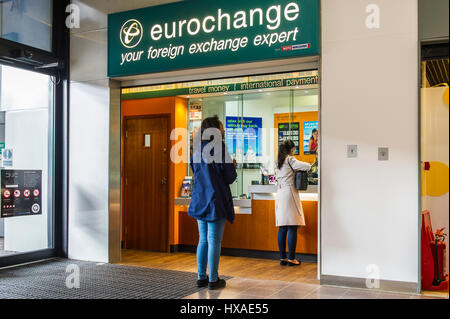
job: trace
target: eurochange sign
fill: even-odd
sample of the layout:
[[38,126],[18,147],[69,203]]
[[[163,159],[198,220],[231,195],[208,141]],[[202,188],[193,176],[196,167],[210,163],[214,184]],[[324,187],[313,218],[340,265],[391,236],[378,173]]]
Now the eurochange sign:
[[306,56],[319,55],[320,0],[206,0],[188,0],[169,4],[108,15],[108,77],[117,77],[186,69]]

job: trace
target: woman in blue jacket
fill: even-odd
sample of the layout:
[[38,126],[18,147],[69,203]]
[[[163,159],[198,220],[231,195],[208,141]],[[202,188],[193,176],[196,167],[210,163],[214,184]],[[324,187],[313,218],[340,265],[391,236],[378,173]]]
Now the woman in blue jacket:
[[[200,136],[194,137],[194,149],[191,164],[193,175],[193,186],[192,197],[188,212],[189,216],[193,217],[198,221],[199,239],[197,250],[198,280],[197,287],[207,287],[211,290],[222,288],[226,286],[226,282],[218,277],[218,270],[221,248],[221,243],[226,221],[233,223],[235,215],[232,195],[229,185],[235,181],[237,176],[235,163],[228,154],[223,139],[225,134],[223,125],[217,116],[205,119],[202,123]],[[207,265],[209,265],[209,279],[206,273]]]

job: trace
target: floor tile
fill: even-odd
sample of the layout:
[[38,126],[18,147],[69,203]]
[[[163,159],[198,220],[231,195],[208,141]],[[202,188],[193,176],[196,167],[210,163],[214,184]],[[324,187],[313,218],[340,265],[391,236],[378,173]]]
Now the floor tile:
[[258,283],[257,283],[256,287],[268,287],[276,289],[282,289],[292,285],[292,283],[284,281],[274,280],[262,280]]
[[377,299],[377,298],[380,294],[380,292],[376,291],[370,291],[358,289],[350,289],[340,298],[343,299]]
[[253,287],[245,290],[241,293],[246,294],[247,294],[255,296],[258,296],[262,298],[266,298],[280,291],[282,289],[280,288],[271,287],[263,286],[256,286],[258,287]]
[[380,292],[380,293],[377,297],[377,299],[410,299],[412,295],[408,294],[390,293],[384,292]]
[[295,291],[290,291],[284,289],[274,294],[269,297],[271,299],[304,299],[315,290],[302,290],[304,291],[299,290]]
[[312,292],[308,294],[303,298],[308,299],[339,299],[346,293],[348,289],[345,288],[331,287],[322,286]]

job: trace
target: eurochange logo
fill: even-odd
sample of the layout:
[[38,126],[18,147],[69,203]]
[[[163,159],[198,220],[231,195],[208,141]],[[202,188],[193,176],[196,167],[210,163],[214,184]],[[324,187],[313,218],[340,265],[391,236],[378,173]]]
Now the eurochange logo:
[[120,33],[120,40],[123,46],[130,49],[135,47],[141,42],[143,35],[143,29],[142,25],[138,20],[134,19],[129,19],[131,20],[126,21],[122,27]]

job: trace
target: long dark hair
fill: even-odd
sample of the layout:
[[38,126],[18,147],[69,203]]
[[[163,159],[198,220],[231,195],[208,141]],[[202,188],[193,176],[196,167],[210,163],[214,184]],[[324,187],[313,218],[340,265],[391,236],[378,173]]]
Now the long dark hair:
[[317,129],[313,129],[310,140],[313,140],[314,138],[314,133],[318,132],[318,130]]
[[285,140],[279,145],[278,154],[278,163],[277,165],[279,169],[281,169],[287,156],[290,154],[292,149],[295,148],[295,145],[293,141],[288,139],[286,140]]
[[[216,114],[215,116],[209,117],[203,120],[201,126],[201,134],[202,138],[203,136],[204,131],[211,128],[215,128],[219,130],[220,130],[220,127],[221,123],[219,118]],[[210,141],[214,138],[212,136]]]

